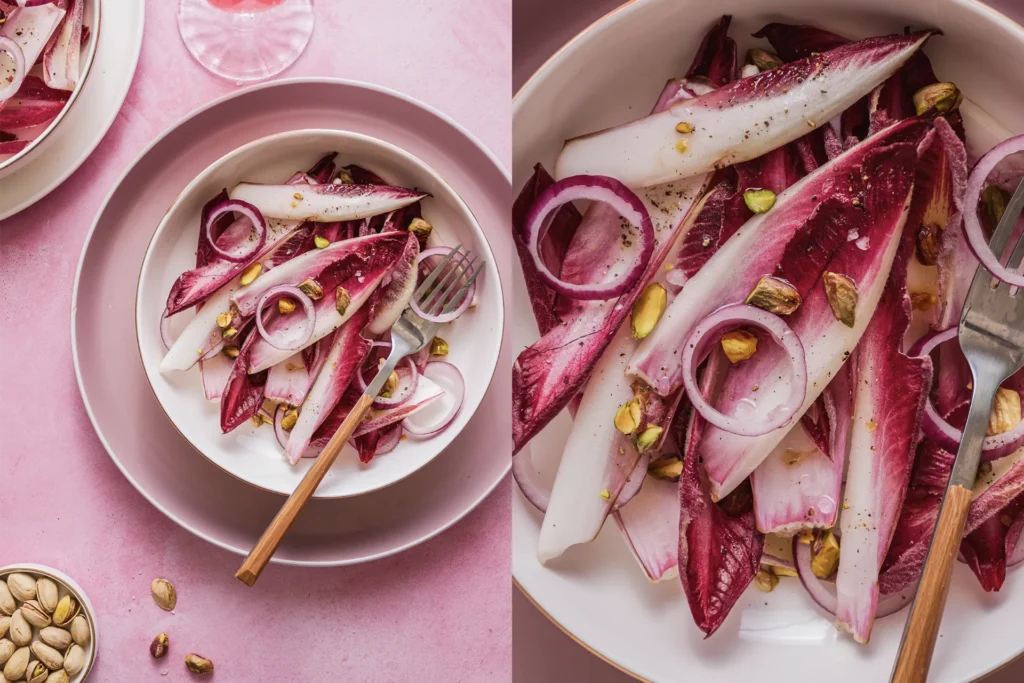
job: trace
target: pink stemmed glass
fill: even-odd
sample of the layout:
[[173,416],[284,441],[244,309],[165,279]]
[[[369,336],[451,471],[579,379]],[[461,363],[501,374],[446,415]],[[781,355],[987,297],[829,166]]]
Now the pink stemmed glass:
[[199,63],[214,74],[239,83],[269,78],[289,67],[305,49],[313,30],[314,16],[311,0],[180,0],[178,15],[179,32],[188,50]]

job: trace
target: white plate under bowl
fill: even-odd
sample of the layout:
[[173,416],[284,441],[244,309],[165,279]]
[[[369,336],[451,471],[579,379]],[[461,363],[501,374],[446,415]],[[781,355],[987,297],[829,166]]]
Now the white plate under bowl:
[[[861,0],[855,3],[819,0],[721,0],[712,4],[671,0],[635,0],[593,24],[543,65],[518,93],[513,105],[514,187],[518,192],[538,161],[550,169],[564,139],[646,115],[668,77],[683,75],[703,34],[723,14],[734,15],[730,35],[738,41],[741,55],[756,42],[749,35],[770,21],[813,24],[854,37],[902,31],[903,27],[939,27],[946,32],[925,47],[940,78],[951,80],[1011,131],[1024,131],[1020,94],[1024,89],[1024,29],[975,0]],[[517,493],[513,508],[513,575],[523,590],[560,627],[598,655],[639,678],[651,681],[715,681],[719,683],[784,680],[788,683],[862,683],[888,680],[907,611],[877,621],[869,644],[862,647],[840,633],[793,580],[785,580],[771,595],[749,588],[716,634],[707,640],[694,624],[677,579],[651,585],[633,560],[614,523],[608,522],[594,543],[571,548],[563,557],[542,566],[535,555],[541,516]],[[1024,569],[1010,570],[1000,593],[986,594],[965,566],[957,565],[930,674],[929,683],[971,682],[1024,651],[1019,619],[1024,610]],[[568,433],[569,419],[562,415],[515,457],[529,457],[551,476]],[[515,309],[509,313],[515,349],[523,348],[538,338],[521,274],[513,280]],[[975,131],[973,144],[968,126],[969,145],[992,144],[991,130]]]
[[102,0],[103,6],[100,16],[91,74],[79,88],[74,105],[65,108],[64,118],[30,154],[21,158],[4,172],[0,194],[0,220],[16,214],[48,194],[72,174],[88,157],[100,142],[113,123],[129,90],[139,58],[143,33],[145,3],[140,0]]
[[[307,458],[292,467],[286,460],[270,426],[255,427],[248,422],[229,434],[220,433],[219,404],[204,400],[198,366],[184,372],[161,374],[157,366],[165,353],[158,327],[171,285],[181,273],[195,266],[195,252],[202,206],[221,190],[243,181],[280,184],[297,170],[308,168],[326,152],[338,152],[338,165],[359,164],[395,185],[418,188],[432,194],[422,202],[424,216],[435,226],[430,246],[462,244],[488,261],[477,288],[478,304],[438,333],[450,343],[449,361],[458,367],[466,379],[466,395],[461,411],[447,429],[431,439],[403,439],[393,451],[362,464],[353,448],[347,446],[317,489],[317,498],[339,498],[364,494],[395,483],[427,464],[457,436],[480,404],[496,366],[500,344],[503,312],[502,299],[493,257],[479,226],[464,202],[439,175],[415,157],[390,144],[365,135],[335,130],[297,130],[256,140],[220,158],[185,187],[156,230],[141,269],[136,306],[138,339],[144,367],[157,399],[178,431],[201,453],[229,473],[261,489],[290,495],[314,461]],[[173,317],[172,338],[194,313],[190,310]]]
[[36,150],[68,114],[77,98],[84,88],[94,60],[99,35],[102,0],[86,0],[83,9],[83,27],[89,29],[89,35],[81,53],[80,62],[80,73],[79,80],[64,107],[37,136],[23,149],[17,153],[0,159],[0,179],[16,169],[20,163]]

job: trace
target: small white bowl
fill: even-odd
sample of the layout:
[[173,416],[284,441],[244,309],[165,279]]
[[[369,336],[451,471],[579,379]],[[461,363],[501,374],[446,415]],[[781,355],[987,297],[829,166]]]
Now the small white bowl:
[[[59,598],[69,594],[77,601],[80,607],[80,615],[85,617],[90,628],[90,640],[84,648],[86,652],[86,662],[79,674],[69,678],[69,683],[81,683],[87,679],[97,658],[98,633],[95,610],[85,593],[79,585],[63,572],[43,565],[25,563],[8,565],[0,568],[0,581],[6,582],[8,575],[15,573],[25,573],[38,579],[43,577],[51,579],[58,585]],[[33,642],[39,640],[37,628],[34,634]]]
[[35,138],[21,151],[4,159],[0,159],[0,179],[13,172],[30,154],[59,124],[70,110],[82,89],[91,69],[99,36],[100,16],[102,0],[85,0],[83,12],[83,26],[90,28],[90,34],[81,53],[81,68],[79,81],[64,107],[39,135]]
[[[360,134],[333,130],[298,130],[258,139],[232,152],[211,165],[185,188],[165,215],[150,244],[141,271],[136,301],[136,317],[139,346],[147,376],[161,406],[178,431],[202,454],[229,473],[257,487],[282,494],[291,494],[314,460],[304,459],[294,466],[289,465],[270,425],[255,427],[248,423],[224,436],[219,427],[219,404],[204,400],[198,367],[162,376],[157,367],[165,352],[159,333],[159,323],[171,285],[181,273],[193,267],[202,205],[221,190],[242,181],[279,183],[312,164],[326,152],[336,151],[338,165],[359,164],[394,184],[424,190],[432,196],[422,201],[424,215],[434,226],[431,245],[464,245],[488,261],[477,288],[478,304],[453,324],[442,326],[440,333],[449,343],[451,350],[447,360],[458,367],[467,381],[463,409],[447,429],[430,440],[404,439],[394,450],[361,465],[353,448],[345,448],[317,490],[317,498],[338,498],[365,494],[394,483],[417,471],[442,451],[468,423],[482,400],[497,364],[503,319],[502,298],[494,260],[480,227],[464,202],[436,172],[415,157],[386,142]],[[172,338],[194,314],[185,311],[172,318]]]

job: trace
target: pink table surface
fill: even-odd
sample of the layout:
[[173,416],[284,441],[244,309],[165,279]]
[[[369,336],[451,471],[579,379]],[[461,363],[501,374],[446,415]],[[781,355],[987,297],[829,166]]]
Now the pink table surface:
[[[175,0],[149,1],[141,60],[124,108],[97,151],[58,191],[0,225],[0,407],[0,537],[0,563],[37,562],[63,569],[83,586],[98,611],[101,656],[90,680],[106,683],[195,680],[183,667],[183,655],[194,650],[214,660],[217,670],[213,679],[232,683],[270,681],[495,681],[511,679],[509,487],[503,484],[471,515],[434,540],[395,557],[367,565],[336,569],[271,568],[253,590],[232,578],[240,559],[193,537],[153,509],[118,472],[92,431],[75,384],[67,326],[74,269],[90,223],[119,174],[158,133],[197,107],[236,87],[207,73],[190,58],[177,33]],[[317,25],[307,52],[283,76],[317,75],[359,79],[397,89],[433,105],[460,122],[510,164],[510,0],[423,2],[415,0],[321,1],[316,5]],[[149,597],[149,582],[159,575],[173,580],[180,595],[175,614],[161,612]],[[147,652],[151,639],[162,630],[171,635],[171,655],[155,663]]]
[[[617,670],[589,652],[556,627],[519,592],[515,591],[513,599],[513,622],[514,680],[518,683],[563,683],[570,680],[592,683],[627,683],[637,680]],[[622,3],[622,0],[515,0],[513,16],[513,87],[517,91],[542,64],[546,59],[580,31]],[[1024,679],[1024,657],[985,679],[985,683],[1018,683]],[[987,4],[1019,22],[1024,23],[1024,0],[988,0]]]

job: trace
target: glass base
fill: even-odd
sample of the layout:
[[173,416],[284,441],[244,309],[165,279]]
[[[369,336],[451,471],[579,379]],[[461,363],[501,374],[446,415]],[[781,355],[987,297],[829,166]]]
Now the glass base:
[[186,46],[195,59],[210,72],[239,84],[266,79],[278,74],[290,66],[302,54],[312,34],[314,23],[314,16],[311,0],[284,0],[275,4],[267,0],[257,3],[243,1],[230,10],[217,8],[208,0],[181,0],[178,15],[179,32]]

